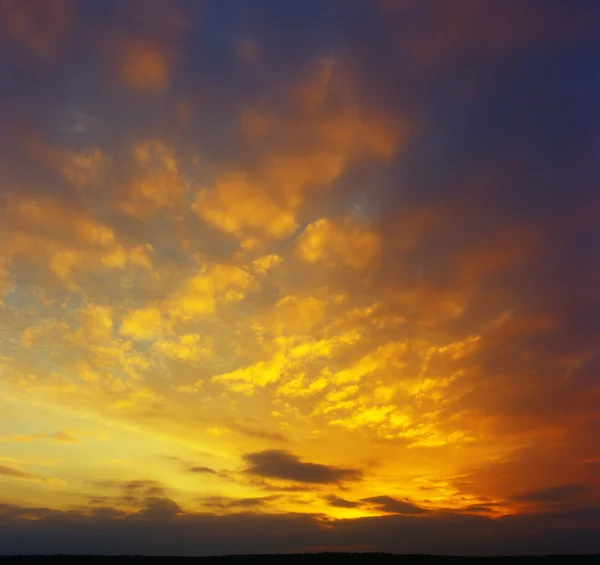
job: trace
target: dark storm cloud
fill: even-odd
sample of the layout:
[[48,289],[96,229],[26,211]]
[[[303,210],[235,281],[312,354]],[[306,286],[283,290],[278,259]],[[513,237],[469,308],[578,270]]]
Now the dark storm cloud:
[[378,496],[374,497],[364,498],[360,502],[373,505],[375,509],[379,511],[405,515],[416,515],[425,513],[427,510],[422,508],[411,502],[402,500],[399,500],[389,496]]
[[357,469],[348,469],[301,461],[298,457],[289,451],[277,450],[267,450],[259,452],[247,454],[243,457],[248,465],[246,472],[252,475],[256,475],[267,478],[290,480],[298,482],[322,484],[330,484],[348,480],[353,481],[361,480],[362,472]]

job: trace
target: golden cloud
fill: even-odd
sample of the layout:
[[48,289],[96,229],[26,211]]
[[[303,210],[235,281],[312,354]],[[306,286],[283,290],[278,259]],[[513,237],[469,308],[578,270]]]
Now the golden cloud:
[[122,321],[119,331],[119,334],[139,340],[150,339],[162,335],[165,330],[165,321],[162,313],[160,309],[156,307],[144,307],[128,312]]
[[321,218],[308,225],[297,241],[297,251],[301,258],[310,263],[320,262],[331,265],[341,262],[354,269],[363,269],[375,262],[381,256],[382,242],[378,233],[359,223],[350,218],[335,220],[327,218]]
[[168,340],[160,339],[153,344],[156,349],[160,351],[166,356],[172,359],[183,361],[188,361],[192,362],[197,361],[204,357],[208,357],[213,355],[213,351],[210,342],[206,343],[208,340],[203,340],[201,336],[197,334],[186,334],[181,336],[176,340]]
[[222,177],[213,188],[199,190],[192,208],[202,219],[219,228],[241,238],[247,231],[254,232],[261,232],[270,238],[281,238],[289,236],[296,228],[296,222],[293,213],[285,208],[284,204],[278,202],[277,196],[266,193],[260,183],[251,181],[246,173],[232,173]]
[[[9,243],[1,249],[3,263],[8,266],[18,258],[46,268],[65,284],[73,284],[77,273],[101,269],[122,270],[129,264],[139,265],[141,256],[147,254],[147,250],[143,248],[127,249],[117,239],[113,228],[96,219],[87,211],[50,199],[35,198],[25,195],[8,194],[4,198],[4,219],[0,234]],[[147,258],[146,265],[150,264],[151,259]],[[133,262],[129,254],[133,253]]]

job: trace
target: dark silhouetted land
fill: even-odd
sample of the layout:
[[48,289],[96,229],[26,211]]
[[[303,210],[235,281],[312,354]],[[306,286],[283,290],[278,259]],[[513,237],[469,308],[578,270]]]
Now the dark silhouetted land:
[[310,554],[240,555],[197,557],[128,556],[86,556],[64,555],[42,556],[12,556],[0,557],[0,565],[56,565],[64,563],[68,565],[135,565],[162,565],[171,564],[175,565],[212,564],[224,565],[231,564],[240,565],[265,564],[269,565],[286,564],[313,564],[334,563],[343,565],[352,564],[392,564],[405,565],[465,563],[472,565],[480,564],[507,565],[516,565],[528,563],[537,564],[566,564],[583,565],[600,563],[600,554],[590,555],[500,556],[496,557],[420,555],[401,555],[381,553],[311,553]]

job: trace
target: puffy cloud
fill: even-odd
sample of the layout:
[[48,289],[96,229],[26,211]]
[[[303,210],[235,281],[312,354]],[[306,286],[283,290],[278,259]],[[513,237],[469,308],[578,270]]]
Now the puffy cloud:
[[293,211],[288,211],[284,203],[279,203],[276,196],[272,196],[262,190],[260,184],[251,181],[245,173],[232,173],[225,176],[212,188],[199,190],[192,208],[201,218],[221,229],[241,237],[249,230],[258,232],[272,238],[282,238],[291,235],[297,226]]
[[159,340],[154,343],[154,347],[170,358],[183,361],[197,361],[203,357],[212,355],[214,351],[208,346],[203,346],[201,337],[197,334],[186,334],[179,337],[178,341]]
[[113,228],[93,216],[88,210],[50,198],[34,198],[26,194],[10,193],[5,195],[2,209],[3,223],[0,233],[10,243],[2,249],[2,261],[8,266],[18,261],[24,261],[36,265],[66,286],[76,288],[81,277],[88,273],[106,270],[124,270],[130,265],[139,266],[141,256],[147,252],[141,247],[125,247],[118,239]]
[[119,331],[121,335],[132,337],[136,339],[147,339],[159,336],[164,332],[164,322],[162,313],[160,309],[155,307],[145,307],[130,312],[124,317]]
[[382,244],[379,234],[347,218],[340,221],[332,220],[325,217],[309,224],[298,239],[298,254],[306,261],[312,263],[322,262],[335,265],[341,262],[355,269],[362,269],[367,267],[377,260],[381,253]]
[[[349,103],[332,112],[330,103],[343,88],[335,78],[341,78],[333,61],[320,61],[315,74],[290,90],[288,98],[300,105],[302,114],[299,118],[286,114],[273,114],[270,110],[247,109],[243,112],[242,127],[252,141],[265,135],[274,136],[281,148],[266,156],[251,175],[245,172],[233,171],[220,175],[213,186],[199,190],[192,209],[206,221],[244,240],[250,237],[280,239],[290,237],[298,227],[297,213],[311,192],[320,187],[328,188],[354,164],[369,158],[388,159],[405,140],[397,139],[384,120],[365,116],[355,104]],[[408,129],[403,127],[401,134],[406,138]],[[301,146],[293,142],[301,139]]]
[[132,172],[123,192],[118,194],[117,206],[125,213],[140,220],[147,220],[161,211],[175,212],[181,207],[188,189],[187,183],[181,172],[181,163],[172,147],[157,139],[149,139],[136,144],[132,149]]

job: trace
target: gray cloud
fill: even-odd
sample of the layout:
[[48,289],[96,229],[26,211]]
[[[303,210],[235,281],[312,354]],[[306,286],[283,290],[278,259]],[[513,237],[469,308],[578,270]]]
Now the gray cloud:
[[248,464],[247,473],[264,477],[282,479],[305,483],[328,484],[338,483],[345,480],[355,481],[362,479],[362,472],[357,469],[342,468],[314,463],[304,462],[291,452],[282,450],[267,450],[259,452],[251,453],[243,457]]
[[189,469],[189,472],[199,474],[212,474],[216,475],[219,474],[215,470],[205,466],[194,466]]
[[361,502],[374,505],[377,510],[396,514],[411,515],[423,514],[428,511],[411,502],[407,501],[399,500],[389,496],[375,496],[377,497],[362,498]]
[[336,507],[343,508],[356,508],[361,506],[361,503],[357,501],[350,501],[332,494],[325,497],[325,499],[329,505]]
[[256,508],[262,506],[266,503],[279,498],[278,494],[269,496],[261,497],[234,498],[219,496],[213,496],[200,498],[199,500],[204,506],[212,508],[227,509]]

